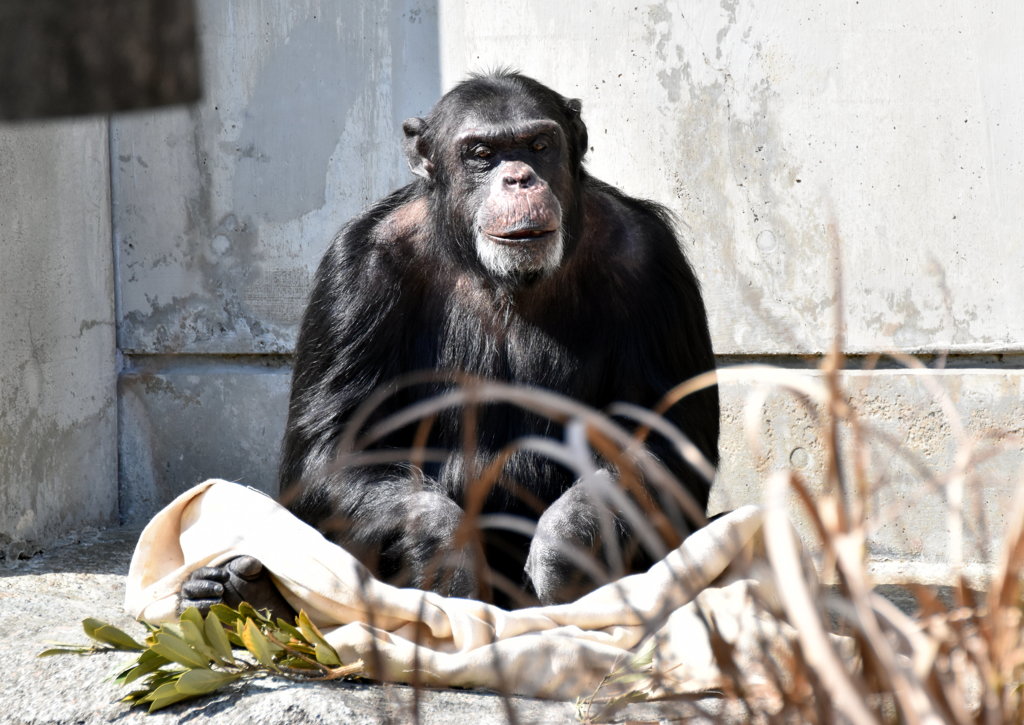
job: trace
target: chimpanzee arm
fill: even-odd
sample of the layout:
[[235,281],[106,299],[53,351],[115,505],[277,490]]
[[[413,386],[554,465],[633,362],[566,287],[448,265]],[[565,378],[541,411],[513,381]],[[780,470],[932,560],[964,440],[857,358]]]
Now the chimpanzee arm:
[[[610,400],[633,403],[653,409],[670,389],[715,367],[705,306],[701,298],[699,282],[684,255],[667,210],[657,204],[631,198],[600,182],[594,182],[606,214],[600,221],[613,241],[608,242],[615,283],[608,286],[625,291],[615,305],[625,311],[613,332],[616,357],[609,367],[614,392]],[[718,465],[719,402],[717,389],[713,388],[694,394],[664,412],[665,419],[689,438],[714,468]],[[684,461],[672,443],[653,433],[648,439],[648,447],[692,494],[701,510],[707,505],[711,481]]]
[[313,478],[324,470],[334,455],[334,447],[355,409],[380,385],[388,382],[405,370],[402,358],[407,310],[416,308],[415,290],[407,277],[412,260],[402,256],[403,238],[387,238],[390,219],[401,213],[411,194],[411,187],[404,188],[348,224],[331,245],[319,266],[297,344],[290,404],[280,474],[282,494],[294,483]]
[[[600,187],[603,210],[620,223],[601,225],[610,232],[605,240],[612,277],[607,289],[628,291],[614,305],[624,312],[603,329],[603,341],[616,351],[609,367],[611,399],[652,408],[675,386],[714,367],[705,309],[701,300],[698,283],[681,250],[664,211],[660,207],[629,198],[612,189]],[[617,571],[637,571],[654,562],[621,509],[611,499],[583,481],[575,483],[541,515],[525,569],[542,603],[567,602],[598,585]],[[691,440],[713,467],[718,463],[719,404],[716,389],[695,394],[664,412],[666,420]],[[647,438],[648,449],[668,468],[702,513],[706,508],[711,483],[704,474],[686,463],[673,442],[653,431]],[[667,516],[674,532],[681,535],[702,523],[686,516],[675,500],[676,492],[666,492],[648,480],[641,505],[651,505]],[[601,472],[609,485],[616,485],[612,469]]]

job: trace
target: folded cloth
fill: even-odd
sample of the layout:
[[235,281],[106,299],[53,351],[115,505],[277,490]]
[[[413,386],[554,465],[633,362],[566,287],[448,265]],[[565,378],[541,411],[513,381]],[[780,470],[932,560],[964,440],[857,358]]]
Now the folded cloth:
[[[653,696],[692,694],[719,687],[726,681],[713,653],[726,642],[734,660],[748,678],[773,666],[763,661],[776,642],[788,642],[792,633],[766,610],[774,600],[770,582],[754,579],[753,572],[762,555],[760,509],[747,506],[709,523],[649,570],[608,584],[571,603],[509,611],[481,602],[391,586],[377,580],[356,559],[262,493],[234,483],[211,479],[182,494],[154,517],[141,534],[129,570],[125,607],[136,618],[155,623],[175,619],[179,588],[192,571],[246,554],[261,560],[290,605],[305,611],[346,663],[361,659],[370,678],[435,686],[476,687],[529,696],[562,699],[609,694],[622,683]],[[634,670],[640,677],[614,677]]]

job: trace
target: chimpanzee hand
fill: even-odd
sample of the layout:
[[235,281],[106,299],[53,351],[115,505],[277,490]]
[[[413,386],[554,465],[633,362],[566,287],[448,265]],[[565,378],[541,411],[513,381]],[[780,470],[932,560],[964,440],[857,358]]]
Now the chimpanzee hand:
[[541,603],[546,605],[574,601],[610,579],[602,545],[602,516],[606,517],[604,527],[622,543],[623,526],[619,518],[603,507],[579,481],[561,495],[543,514],[538,522],[525,567],[525,571]]
[[407,497],[402,503],[405,508],[403,526],[394,546],[396,556],[405,570],[393,582],[437,592],[452,597],[471,597],[476,593],[477,585],[467,550],[455,549],[456,534],[463,515],[462,509],[448,497],[431,490],[422,490]]
[[219,566],[204,567],[193,572],[182,586],[179,601],[179,612],[191,607],[196,607],[205,615],[213,604],[223,603],[236,608],[243,600],[258,610],[270,609],[273,617],[280,617],[291,622],[297,614],[282,596],[260,561],[250,556],[239,556]]

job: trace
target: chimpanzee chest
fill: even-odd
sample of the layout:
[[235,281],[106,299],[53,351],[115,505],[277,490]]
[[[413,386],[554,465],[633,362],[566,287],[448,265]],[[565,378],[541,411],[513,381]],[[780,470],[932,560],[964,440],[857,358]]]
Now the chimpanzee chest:
[[[520,319],[504,320],[504,326],[494,326],[494,320],[465,316],[436,325],[424,325],[414,351],[418,357],[414,369],[455,371],[478,379],[529,386],[558,393],[600,409],[612,402],[606,379],[612,353],[606,339],[590,339],[555,328],[544,329]],[[478,472],[508,445],[532,435],[562,440],[562,424],[517,404],[488,402],[475,407],[469,416],[464,408],[453,408],[442,413],[431,430],[430,445],[453,453],[446,464],[427,473],[456,489],[463,488],[465,443],[471,438]],[[507,459],[505,477],[524,483],[542,499],[553,499],[574,481],[574,474],[561,466],[522,448]],[[518,510],[497,491],[497,499],[485,509]],[[440,392],[445,386],[419,389],[413,397],[421,398]],[[427,337],[432,327],[436,334]]]

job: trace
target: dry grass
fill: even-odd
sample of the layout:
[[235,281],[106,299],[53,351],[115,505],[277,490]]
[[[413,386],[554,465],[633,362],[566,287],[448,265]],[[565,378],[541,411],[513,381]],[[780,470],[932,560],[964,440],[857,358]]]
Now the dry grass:
[[[866,551],[874,517],[896,516],[898,512],[872,510],[873,496],[887,478],[871,454],[877,449],[894,450],[893,441],[860,421],[850,394],[841,387],[843,359],[834,351],[825,361],[819,376],[760,366],[728,368],[680,386],[665,405],[711,383],[757,383],[756,390],[783,389],[800,401],[815,420],[827,461],[823,481],[809,481],[797,470],[776,471],[764,483],[766,559],[780,599],[765,606],[794,636],[786,657],[765,651],[774,668],[768,682],[752,682],[727,637],[708,620],[709,635],[724,681],[711,695],[734,706],[732,721],[803,723],[1024,723],[1021,569],[1024,564],[1024,490],[1014,504],[998,560],[992,565],[983,596],[962,571],[963,542],[951,541],[949,590],[906,582],[917,608],[911,615],[874,590]],[[498,402],[517,405],[565,424],[566,441],[528,439],[514,442],[503,454],[523,447],[557,458],[584,477],[594,473],[595,450],[626,472],[668,492],[683,507],[688,498],[657,460],[646,454],[640,441],[653,428],[666,435],[663,422],[625,406],[610,412],[634,420],[633,431],[597,412],[548,392],[495,383],[463,380],[463,385],[361,432],[358,423],[343,448],[342,462],[374,459],[363,447],[390,431],[417,421],[424,426],[446,408],[459,407],[472,427],[475,406]],[[975,465],[1007,449],[1020,451],[1021,441],[1005,436],[970,437],[957,419],[955,403],[937,388],[933,392],[948,417],[959,447],[953,470],[938,475],[915,463],[923,490],[941,493],[948,504],[950,529],[955,540],[964,527],[965,484]],[[646,689],[638,685],[606,698],[601,692],[581,693],[579,716],[582,722],[622,721]],[[472,537],[483,498],[498,477],[498,465],[474,473],[464,535]],[[745,412],[749,442],[756,450],[761,444],[765,392],[752,394]],[[790,523],[795,504],[811,524],[812,541],[799,542]],[[684,456],[699,468],[708,465],[682,435],[668,431]],[[641,521],[650,516],[627,497],[618,498],[628,520]],[[627,682],[645,667],[641,662],[631,669],[609,674],[609,681]],[[444,454],[421,449],[405,453],[423,461]],[[699,713],[702,704],[690,702],[678,712]],[[808,569],[806,549],[814,550],[816,572]],[[658,717],[671,717],[672,705],[668,702]],[[723,713],[721,702],[708,712],[713,717]],[[367,401],[366,414],[381,400]],[[832,585],[819,590],[818,580]]]

